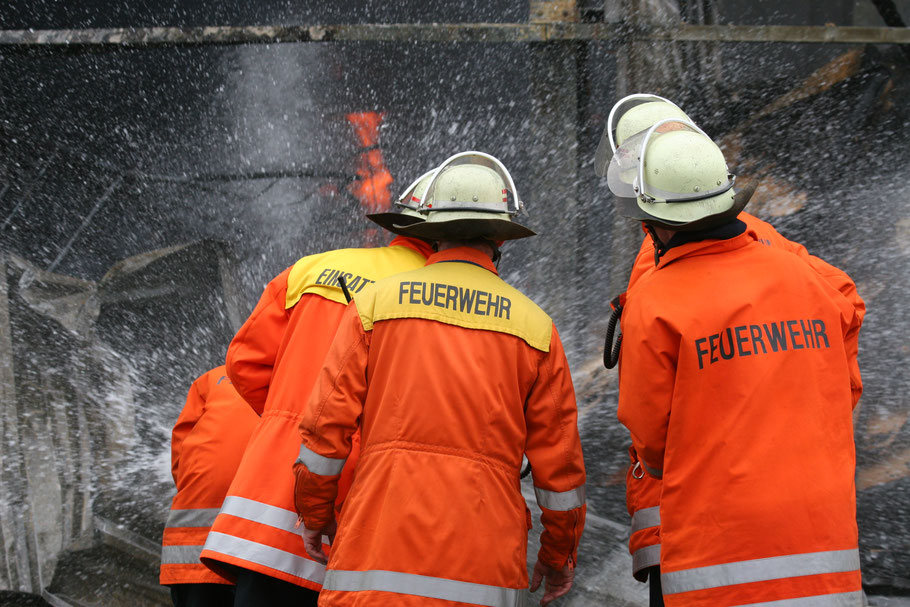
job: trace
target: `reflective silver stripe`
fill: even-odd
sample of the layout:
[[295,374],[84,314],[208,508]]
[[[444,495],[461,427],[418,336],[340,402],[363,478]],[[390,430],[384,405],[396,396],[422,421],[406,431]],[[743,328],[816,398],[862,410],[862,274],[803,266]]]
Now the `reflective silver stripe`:
[[[229,515],[259,523],[297,535],[301,535],[304,529],[297,527],[298,515],[291,511],[278,507],[266,504],[249,499],[236,496],[228,496],[224,501],[221,512]],[[322,537],[323,543],[330,544],[329,539],[326,535]]]
[[662,588],[665,595],[746,583],[822,574],[854,571],[860,569],[860,561],[857,548],[848,550],[830,551],[790,555],[735,562],[705,567],[661,573]]
[[560,511],[566,511],[581,507],[585,502],[585,485],[580,486],[565,492],[555,492],[539,488],[535,486],[534,489],[538,505],[549,510]]
[[662,469],[653,469],[646,464],[643,460],[639,460],[642,465],[650,476],[657,478],[662,478]]
[[298,457],[295,463],[303,463],[310,472],[324,476],[332,476],[340,474],[346,459],[338,459],[325,457],[318,454],[301,445]]
[[[316,562],[276,548],[217,532],[210,532],[205,545],[204,550],[228,556],[232,556],[249,562],[261,565],[321,584],[325,575],[325,566]],[[207,555],[207,558],[213,558],[217,560],[215,556]]]
[[195,527],[211,527],[219,511],[217,507],[207,509],[194,509],[170,510],[166,524],[166,528]]
[[295,512],[242,497],[234,496],[227,496],[224,501],[221,509],[221,513],[252,521],[299,535],[301,530],[294,528],[298,517]]
[[525,606],[524,589],[505,588],[494,586],[392,571],[375,570],[363,571],[329,570],[326,575],[324,589],[328,590],[353,592],[360,591],[383,591],[493,607],[521,607]]
[[643,529],[660,526],[660,508],[658,506],[637,510],[633,515],[631,523],[631,532],[634,533]]
[[791,599],[785,599],[781,600],[743,605],[740,607],[863,607],[863,591],[854,591],[845,593],[831,594]]
[[163,546],[161,554],[161,564],[186,564],[201,565],[199,557],[203,549],[203,545],[181,545],[177,546]]
[[657,544],[641,548],[632,554],[633,562],[633,574],[647,567],[656,566],[660,564],[660,553],[661,545]]

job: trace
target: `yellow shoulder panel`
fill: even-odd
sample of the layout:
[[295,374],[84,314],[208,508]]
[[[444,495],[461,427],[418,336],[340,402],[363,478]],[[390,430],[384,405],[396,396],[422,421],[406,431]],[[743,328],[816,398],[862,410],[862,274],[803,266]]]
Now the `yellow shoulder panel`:
[[417,252],[405,246],[341,249],[302,258],[294,265],[289,274],[286,301],[286,309],[294,306],[304,294],[315,294],[330,300],[343,304],[347,303],[338,280],[338,276],[343,276],[351,295],[359,293],[365,286],[390,275],[415,269],[425,265],[425,258]]
[[369,331],[377,321],[404,318],[422,318],[473,329],[487,330],[510,334],[522,339],[532,347],[548,353],[553,324],[549,316],[527,297],[491,272],[473,264],[461,262],[440,262],[420,269],[390,277],[379,282],[372,288],[355,297],[364,328]]

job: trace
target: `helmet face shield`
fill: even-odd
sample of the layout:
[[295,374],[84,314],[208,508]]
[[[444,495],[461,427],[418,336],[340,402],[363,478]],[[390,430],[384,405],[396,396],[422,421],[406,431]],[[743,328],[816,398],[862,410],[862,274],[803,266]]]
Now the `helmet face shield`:
[[[469,151],[457,154],[447,159],[433,172],[418,210],[423,213],[431,211],[475,211],[507,214],[511,216],[517,215],[524,210],[524,206],[518,195],[513,179],[507,169],[497,158],[483,152]],[[474,184],[478,188],[452,188],[453,184],[447,180],[447,171],[457,167],[471,167],[480,172],[484,170],[490,174],[490,179],[486,182],[488,187],[481,187],[481,183]],[[466,195],[468,190],[472,191],[470,195]]]
[[608,186],[612,193],[618,197],[635,199],[638,195],[638,182],[641,153],[644,141],[648,131],[643,131],[626,140],[613,154],[606,171]]
[[[636,106],[651,103],[663,104],[674,110],[673,114],[677,114],[679,118],[687,118],[684,112],[672,102],[662,97],[651,94],[634,94],[625,97],[617,102],[612,108],[598,145],[595,157],[594,169],[597,176],[602,177],[606,175],[608,166],[619,145],[617,138],[617,126],[624,115]],[[644,124],[640,130],[646,129],[651,124]]]

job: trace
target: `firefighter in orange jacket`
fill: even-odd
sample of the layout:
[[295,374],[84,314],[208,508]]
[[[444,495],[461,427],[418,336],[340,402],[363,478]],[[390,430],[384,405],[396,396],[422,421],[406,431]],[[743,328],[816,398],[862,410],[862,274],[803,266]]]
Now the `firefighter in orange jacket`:
[[432,177],[422,207],[428,219],[404,230],[436,242],[438,249],[423,268],[388,278],[356,295],[341,324],[300,424],[302,443],[295,469],[297,476],[296,498],[310,554],[324,559],[320,537],[335,532],[333,505],[340,471],[351,448],[351,436],[360,427],[363,448],[330,555],[320,605],[521,605],[527,582],[526,547],[531,521],[518,484],[523,452],[530,462],[544,529],[531,583],[532,592],[546,579],[543,605],[570,590],[585,516],[584,466],[576,419],[576,402],[564,351],[551,319],[526,297],[500,279],[493,261],[498,258],[498,242],[534,234],[510,219],[521,207],[511,176],[498,160],[480,152],[464,152],[446,160]]
[[190,388],[185,405],[173,429],[171,445],[173,477],[177,488],[164,531],[160,573],[160,584],[171,586],[171,594],[175,607],[232,606],[234,601],[233,582],[203,565],[199,559],[205,539],[226,495],[248,440],[259,419],[233,387],[223,365],[200,376]]
[[[651,584],[651,606],[658,607],[663,604],[659,581],[660,541],[660,524],[659,509],[661,481],[644,473],[634,449],[629,448],[630,464],[626,477],[628,511],[632,518],[630,531],[629,548],[633,558],[633,576],[640,581],[648,580]],[[643,132],[660,120],[675,118],[689,119],[675,104],[661,97],[648,94],[636,94],[625,97],[614,105],[598,151],[604,155],[608,144],[612,153],[630,137]],[[832,286],[836,288],[853,304],[861,324],[865,311],[865,304],[858,294],[854,283],[847,274],[817,257],[809,254],[805,246],[782,237],[771,225],[742,210],[738,217],[762,244],[792,252],[801,258]],[[654,243],[646,234],[633,265],[626,292],[647,272],[655,268]],[[861,392],[854,391],[854,407]],[[619,299],[620,306],[625,304],[625,293]],[[602,156],[599,162],[603,163],[606,157]]]
[[619,147],[610,164],[608,178],[621,214],[645,221],[658,252],[658,265],[638,278],[628,293],[621,323],[625,340],[621,361],[619,419],[629,428],[642,469],[663,482],[659,505],[661,582],[667,606],[747,605],[862,605],[855,509],[852,410],[862,386],[855,358],[860,316],[857,306],[803,259],[785,250],[761,245],[755,232],[735,218],[748,198],[735,192],[720,149],[693,124],[676,121],[668,130],[661,122]]
[[[252,438],[201,555],[205,564],[237,581],[236,605],[315,605],[325,572],[324,565],[309,558],[302,542],[293,500],[294,475],[287,464],[299,451],[298,427],[308,395],[344,312],[348,294],[359,294],[366,286],[386,276],[422,266],[431,251],[429,244],[417,238],[398,236],[387,247],[336,250],[304,257],[270,282],[251,315],[232,341],[227,354],[227,371],[238,391],[263,418]],[[402,196],[402,212],[375,213],[367,217],[393,232],[410,221],[422,221],[420,215],[408,210],[415,184]]]

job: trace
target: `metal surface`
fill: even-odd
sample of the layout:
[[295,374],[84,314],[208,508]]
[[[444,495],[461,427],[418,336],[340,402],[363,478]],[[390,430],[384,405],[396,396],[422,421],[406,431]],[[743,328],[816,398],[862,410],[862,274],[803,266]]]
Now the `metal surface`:
[[0,46],[15,47],[99,46],[128,47],[298,43],[303,42],[378,41],[402,41],[436,43],[456,42],[510,43],[584,40],[645,39],[677,41],[760,42],[867,44],[910,44],[910,29],[897,27],[702,25],[685,25],[663,28],[637,28],[632,30],[621,24],[561,22],[539,23],[473,23],[361,24],[318,26],[238,26],[31,30],[0,30]]

